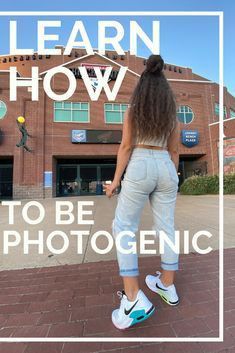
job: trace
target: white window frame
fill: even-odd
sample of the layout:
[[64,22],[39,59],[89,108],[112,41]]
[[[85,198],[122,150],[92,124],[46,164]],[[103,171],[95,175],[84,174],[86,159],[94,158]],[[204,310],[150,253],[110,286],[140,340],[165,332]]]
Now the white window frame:
[[[53,121],[56,123],[73,123],[78,124],[76,123],[82,124],[86,124],[90,123],[90,103],[88,102],[83,102],[65,101],[59,102],[61,101],[54,101],[54,109],[53,111],[54,117]],[[69,103],[71,104],[70,115],[70,121],[56,121],[55,118],[55,111],[58,110],[66,110],[68,109],[64,108],[64,103]],[[72,112],[75,111],[88,111],[88,121],[84,122],[76,121],[72,121]],[[88,105],[88,109],[73,109],[73,104],[80,104],[80,106],[81,108],[81,104],[86,104]],[[62,108],[56,108],[56,103],[62,103]]]
[[7,107],[6,103],[4,101],[0,100],[0,108],[2,104],[4,108],[5,107],[6,108],[6,112],[5,113],[2,117],[0,115],[0,120],[3,120],[4,119],[6,115],[8,110]]
[[[123,124],[124,120],[123,117],[121,122],[107,122],[106,119],[106,113],[107,111],[110,112],[114,112],[125,113],[128,108],[129,108],[130,104],[128,103],[122,102],[124,103],[116,102],[112,102],[114,103],[109,102],[105,102],[104,105],[104,118],[105,124]],[[114,105],[117,104],[115,105],[119,104],[121,108],[121,105],[127,105],[127,109],[125,110],[119,109],[121,110],[114,110]],[[112,110],[107,110],[106,111],[105,107],[107,104],[112,105]]]
[[[179,106],[177,110],[177,113],[178,114],[178,113],[181,114],[183,113],[184,115],[184,122],[180,121],[178,117],[178,116],[177,117],[178,121],[183,124],[185,125],[189,125],[190,124],[194,121],[195,117],[195,114],[191,106],[187,105],[182,105],[184,104],[180,105]],[[186,122],[185,114],[187,113],[192,113],[192,120],[190,122]],[[188,107],[191,111],[192,112],[180,112],[178,111],[180,108],[181,107],[185,107],[183,108]]]
[[[219,116],[219,103],[215,102],[214,109],[214,114],[215,116]],[[227,117],[227,108],[224,104],[223,109],[223,119],[226,119]],[[218,113],[217,115],[216,111],[216,107],[217,107]]]
[[[230,114],[230,118],[235,118],[235,110],[231,108],[230,108],[229,112]],[[231,112],[232,112],[232,113],[231,114]]]

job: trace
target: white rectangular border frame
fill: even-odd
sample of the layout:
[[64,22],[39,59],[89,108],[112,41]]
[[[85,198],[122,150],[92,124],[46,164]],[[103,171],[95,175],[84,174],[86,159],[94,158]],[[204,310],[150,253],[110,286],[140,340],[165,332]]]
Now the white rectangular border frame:
[[97,11],[73,11],[64,12],[38,11],[8,11],[4,12],[0,12],[0,17],[5,16],[133,16],[213,16],[217,16],[219,19],[219,102],[220,106],[219,115],[219,336],[217,337],[159,337],[134,337],[130,338],[108,337],[86,337],[76,338],[72,337],[54,338],[42,337],[30,338],[26,337],[10,338],[0,338],[0,342],[223,342],[224,336],[224,306],[223,302],[224,298],[223,287],[224,270],[223,265],[223,259],[224,255],[223,250],[223,233],[224,229],[223,224],[224,213],[223,208],[223,136],[224,138],[223,129],[223,11],[148,11],[144,12],[116,11],[101,12]]

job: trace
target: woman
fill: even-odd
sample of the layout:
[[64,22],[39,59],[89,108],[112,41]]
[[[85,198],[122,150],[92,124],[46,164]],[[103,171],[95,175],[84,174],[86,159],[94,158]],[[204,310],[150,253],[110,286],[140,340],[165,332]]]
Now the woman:
[[[160,55],[152,55],[147,59],[146,68],[142,74],[133,94],[130,107],[125,114],[122,141],[119,148],[115,175],[112,183],[106,187],[106,194],[109,198],[114,195],[116,189],[120,184],[121,177],[126,168],[121,190],[118,196],[118,202],[112,226],[113,234],[117,244],[117,238],[121,247],[117,247],[117,255],[120,273],[123,279],[124,291],[118,293],[121,299],[120,307],[112,312],[112,323],[119,329],[125,329],[148,318],[154,311],[154,306],[139,287],[138,276],[138,258],[136,253],[127,253],[130,248],[129,242],[133,242],[133,235],[138,229],[141,213],[145,203],[149,198],[153,216],[153,229],[157,232],[164,231],[170,240],[174,243],[174,212],[179,180],[177,172],[179,157],[178,151],[179,135],[179,129],[176,117],[176,106],[173,93],[163,73],[164,62]],[[157,276],[148,275],[145,280],[148,288],[160,295],[163,300],[170,305],[178,305],[179,299],[174,284],[174,275],[178,267],[178,254],[173,251],[165,241],[164,246],[164,254],[161,254],[161,272],[157,271]],[[121,252],[120,248],[126,250]],[[118,237],[121,231],[122,236]]]

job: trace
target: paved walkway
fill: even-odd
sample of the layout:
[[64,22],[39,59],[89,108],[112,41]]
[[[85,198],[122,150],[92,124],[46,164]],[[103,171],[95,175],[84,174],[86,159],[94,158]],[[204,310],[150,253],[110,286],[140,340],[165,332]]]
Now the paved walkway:
[[[117,273],[117,261],[97,262],[73,265],[6,271],[0,272],[0,337],[43,337],[67,337],[185,337],[218,337],[219,316],[218,311],[218,250],[206,255],[191,254],[187,255],[181,255],[180,268],[176,278],[176,284],[181,300],[180,305],[174,308],[168,306],[146,288],[145,292],[156,305],[157,309],[155,314],[148,320],[131,329],[121,332],[114,328],[110,319],[111,310],[119,303],[115,291],[122,289],[121,281]],[[225,341],[221,343],[150,343],[146,344],[133,342],[95,343],[0,343],[0,353],[86,353],[90,352],[123,353],[176,353],[180,352],[189,353],[199,352],[204,353],[235,353],[235,248],[225,250],[225,277],[224,281],[225,289]],[[140,266],[142,274],[140,278],[143,288],[145,275],[159,269],[159,257],[146,257],[140,259]]]
[[[22,207],[27,201],[22,201],[22,206],[16,207],[15,216],[15,225],[9,225],[7,208],[0,205],[0,249],[2,248],[3,230],[17,230],[23,240],[23,230],[29,230],[29,239],[38,239],[38,230],[44,230],[44,239],[46,239],[50,233],[56,230],[62,231],[69,237],[69,247],[63,254],[57,255],[50,252],[44,242],[44,252],[42,255],[38,254],[38,247],[34,245],[30,246],[28,255],[23,255],[23,241],[20,242],[19,246],[10,248],[9,255],[0,256],[0,270],[22,268],[52,266],[71,264],[86,263],[116,259],[116,253],[115,246],[107,255],[98,255],[91,247],[91,237],[96,231],[105,230],[111,234],[111,225],[116,205],[117,200],[116,196],[110,199],[105,196],[100,196],[96,197],[77,197],[71,198],[38,200],[44,207],[46,211],[45,219],[39,225],[29,225],[22,220]],[[188,196],[179,195],[177,199],[176,212],[176,230],[179,230],[182,238],[184,230],[189,230],[190,244],[193,235],[200,230],[207,230],[212,234],[212,238],[202,237],[199,242],[202,249],[212,245],[213,250],[218,249],[219,230],[219,202],[218,195]],[[235,195],[226,195],[224,198],[225,207],[224,228],[224,248],[235,247],[234,231],[235,227]],[[72,224],[66,225],[55,225],[55,201],[69,201],[73,204],[75,220]],[[90,210],[94,213],[84,219],[94,219],[94,225],[77,225],[77,203],[80,201],[94,201],[94,206],[85,208]],[[143,211],[140,224],[140,230],[152,230],[152,215],[150,207],[147,202]],[[83,249],[82,254],[77,255],[77,237],[70,234],[71,230],[87,230],[90,234],[83,237]],[[55,248],[61,248],[61,237],[54,237],[53,244]],[[101,248],[107,246],[106,238],[100,239],[97,243]],[[33,208],[29,213],[30,217],[37,217],[38,213]],[[194,251],[191,245],[190,246],[190,251]],[[181,244],[181,252],[183,247],[183,241]]]

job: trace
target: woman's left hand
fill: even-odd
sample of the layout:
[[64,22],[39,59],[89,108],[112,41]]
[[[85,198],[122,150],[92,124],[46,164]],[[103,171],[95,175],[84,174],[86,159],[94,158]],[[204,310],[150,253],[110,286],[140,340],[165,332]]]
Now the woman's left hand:
[[114,181],[109,185],[104,185],[105,190],[106,194],[106,196],[110,198],[114,195],[117,188],[119,187],[120,183],[121,182],[114,182]]

